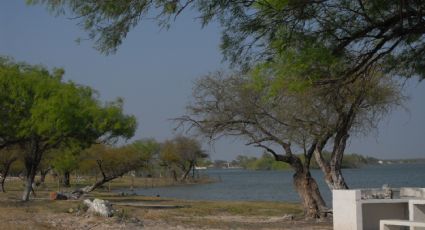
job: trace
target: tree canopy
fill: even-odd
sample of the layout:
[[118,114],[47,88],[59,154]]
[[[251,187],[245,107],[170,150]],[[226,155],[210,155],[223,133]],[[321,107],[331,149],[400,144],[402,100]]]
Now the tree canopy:
[[133,136],[137,125],[135,117],[123,113],[122,107],[123,103],[121,99],[103,104],[97,99],[96,92],[89,87],[62,81],[63,70],[58,69],[51,72],[40,66],[33,66],[21,63],[16,63],[8,59],[1,59],[0,66],[0,114],[2,121],[0,128],[0,137],[1,145],[19,144],[25,150],[24,159],[26,171],[27,185],[23,199],[27,200],[39,164],[45,152],[58,148],[62,145],[77,144],[84,148],[96,142],[107,142],[116,140],[120,137],[129,138]]
[[[160,159],[162,160],[163,164],[170,168],[176,168],[180,171],[181,175],[180,180],[183,181],[187,179],[189,174],[197,165],[199,160],[204,159],[208,157],[204,150],[202,150],[201,143],[195,139],[183,136],[177,136],[171,140],[168,140],[163,143],[160,154]],[[177,180],[177,170],[173,170],[174,175],[174,179]]]
[[[321,66],[319,70],[311,67],[310,71],[315,70],[318,77],[314,82],[321,83],[330,83],[341,80],[356,78],[367,72],[370,67],[377,64],[385,66],[385,71],[393,75],[425,77],[425,63],[424,59],[425,45],[424,41],[425,25],[423,16],[425,5],[423,1],[376,0],[368,1],[336,0],[304,1],[290,0],[286,1],[276,0],[223,0],[219,1],[201,0],[177,0],[173,1],[163,0],[148,1],[142,0],[111,1],[83,0],[26,0],[31,4],[42,4],[56,14],[69,13],[75,16],[82,28],[88,32],[90,38],[95,40],[95,47],[100,51],[107,54],[115,52],[129,31],[141,21],[153,17],[162,26],[168,26],[172,20],[187,8],[197,9],[203,26],[216,19],[223,27],[221,48],[225,57],[233,63],[251,67],[253,63],[271,61],[278,55],[289,52],[306,62],[317,62],[322,59],[329,60],[329,65]],[[338,74],[330,74],[324,70],[336,71]],[[335,60],[339,60],[339,65],[335,65]],[[292,52],[296,49],[303,52]]]
[[[196,83],[193,94],[194,98],[187,108],[187,115],[176,119],[189,129],[193,129],[198,133],[214,140],[223,136],[233,136],[245,140],[246,144],[262,148],[274,156],[275,160],[287,163],[295,170],[294,178],[297,189],[302,199],[306,199],[304,203],[308,215],[317,216],[323,208],[324,204],[318,192],[314,194],[317,189],[309,171],[311,161],[314,154],[324,173],[326,181],[331,188],[347,188],[341,173],[341,166],[347,140],[351,134],[374,128],[379,119],[400,102],[402,98],[397,84],[381,74],[378,69],[368,75],[349,84],[344,84],[337,88],[327,85],[310,87],[305,90],[298,90],[291,85],[285,84],[274,84],[281,79],[279,75],[275,75],[268,68],[245,75],[239,73],[229,74],[219,72],[207,75]],[[332,149],[331,159],[326,163],[322,156],[323,151],[326,147]],[[302,156],[294,154],[294,149],[303,151]],[[308,183],[312,186],[306,192],[303,183]]]

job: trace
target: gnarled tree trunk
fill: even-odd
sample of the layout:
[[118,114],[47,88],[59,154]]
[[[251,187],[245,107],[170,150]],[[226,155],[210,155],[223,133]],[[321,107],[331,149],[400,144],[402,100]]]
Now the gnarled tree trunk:
[[63,185],[66,187],[70,187],[70,172],[66,171],[65,173],[64,171],[63,180]]
[[315,180],[311,175],[309,171],[303,171],[301,172],[296,172],[293,177],[295,187],[301,200],[301,202],[304,208],[305,216],[308,218],[320,218],[325,217],[326,205],[321,195],[317,184]]
[[274,155],[276,160],[285,162],[289,164],[293,168],[295,172],[293,176],[293,182],[297,192],[299,196],[304,209],[304,213],[306,218],[321,218],[326,217],[326,213],[327,209],[326,204],[322,197],[317,184],[315,180],[311,175],[309,168],[310,167],[310,163],[316,143],[313,143],[311,148],[304,154],[305,158],[304,162],[297,156],[292,154],[289,144],[283,145],[287,154],[285,155],[277,155],[274,151],[267,147],[265,148]]
[[190,173],[192,169],[194,166],[194,162],[191,161],[189,166],[186,170],[185,167],[182,167],[183,171],[184,169],[184,174],[181,176],[180,181],[185,181]]
[[2,168],[4,169],[1,171],[0,172],[0,176],[1,190],[2,192],[6,192],[4,186],[4,185],[6,178],[8,175],[10,168],[10,167],[14,161],[15,162],[18,159],[16,157],[12,158],[6,162],[5,161]]
[[1,188],[1,192],[5,193],[6,192],[4,188],[4,185],[6,177],[2,176],[0,178]]
[[325,161],[321,155],[320,151],[315,151],[314,155],[315,155],[316,162],[317,162],[322,172],[323,172],[325,181],[330,190],[333,190],[348,189],[348,185],[346,183],[341,171],[341,163],[334,163],[332,166]]

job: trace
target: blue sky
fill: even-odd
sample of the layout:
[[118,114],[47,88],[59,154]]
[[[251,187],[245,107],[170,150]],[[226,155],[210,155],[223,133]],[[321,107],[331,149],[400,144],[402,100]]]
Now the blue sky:
[[[0,4],[0,55],[10,56],[19,61],[23,61],[33,64],[42,64],[48,67],[63,67],[66,72],[65,77],[78,83],[88,85],[99,91],[102,100],[110,100],[122,96],[125,100],[125,111],[136,116],[140,123],[134,139],[152,137],[162,141],[173,136],[173,123],[168,120],[184,114],[185,106],[190,99],[194,80],[207,73],[226,68],[219,50],[220,28],[216,23],[203,28],[195,19],[196,13],[188,12],[179,17],[169,30],[162,30],[153,22],[143,22],[131,31],[115,55],[105,56],[92,48],[92,41],[85,41],[79,44],[74,41],[80,37],[85,39],[86,35],[77,25],[77,21],[69,19],[65,16],[53,17],[41,6],[26,6],[24,0],[2,0]],[[407,82],[406,91],[410,99],[406,105],[407,111],[403,109],[395,111],[380,123],[378,131],[366,135],[351,138],[348,152],[355,152],[382,158],[404,158],[425,157],[425,84],[413,80]],[[259,155],[261,150],[244,146],[241,142],[230,139],[225,139],[216,143],[213,147],[205,146],[210,153],[213,159],[233,159],[237,154]]]

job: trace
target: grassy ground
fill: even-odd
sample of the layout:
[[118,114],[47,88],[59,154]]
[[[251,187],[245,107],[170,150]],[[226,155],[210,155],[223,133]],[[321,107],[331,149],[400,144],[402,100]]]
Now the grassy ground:
[[[97,191],[90,194],[87,198],[97,198],[109,200],[117,212],[113,218],[106,218],[88,215],[78,211],[81,207],[82,201],[48,201],[49,192],[57,190],[57,184],[49,178],[45,186],[36,190],[37,197],[26,203],[19,201],[22,189],[22,180],[11,181],[6,185],[7,193],[0,194],[0,229],[140,229],[143,223],[144,229],[331,229],[331,224],[328,220],[324,222],[308,221],[302,220],[302,210],[298,204],[278,202],[196,201],[179,200],[140,196],[123,196],[105,191]],[[121,180],[111,183],[111,188],[129,186],[129,178],[122,178]],[[134,185],[140,185],[147,181],[138,180]],[[165,185],[164,182],[155,181],[154,183]]]

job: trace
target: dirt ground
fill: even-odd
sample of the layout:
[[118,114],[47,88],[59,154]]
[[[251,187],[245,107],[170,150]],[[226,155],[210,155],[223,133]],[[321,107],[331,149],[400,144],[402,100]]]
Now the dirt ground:
[[[330,220],[318,222],[314,220],[307,221],[298,216],[290,214],[285,214],[278,216],[274,214],[266,216],[260,213],[265,211],[261,209],[259,215],[255,215],[244,213],[237,214],[239,211],[230,212],[226,209],[230,207],[237,208],[241,206],[244,208],[250,207],[255,208],[259,204],[242,202],[225,205],[216,204],[209,202],[167,201],[169,203],[178,203],[180,206],[183,202],[188,207],[172,208],[162,208],[154,207],[150,204],[156,201],[148,201],[148,205],[144,206],[134,206],[122,205],[114,203],[113,207],[117,210],[115,216],[108,218],[91,215],[79,210],[81,201],[57,201],[41,200],[31,201],[25,204],[19,201],[4,200],[0,202],[0,229],[95,229],[99,230],[106,229],[206,229],[316,229],[332,229]],[[189,209],[195,209],[205,210],[196,215]],[[205,204],[210,207],[205,207]]]
[[[177,223],[173,221],[145,219],[135,223],[131,221],[119,221],[113,218],[106,218],[94,216],[76,216],[71,214],[59,213],[28,213],[18,218],[4,218],[1,215],[1,225],[0,229],[82,229],[86,230],[91,229],[96,230],[111,229],[165,229],[173,229],[177,230],[184,229],[270,229],[300,229],[304,230],[311,229],[332,229],[329,223],[325,222],[321,223],[308,222],[304,221],[293,221],[281,220],[278,218],[261,218],[238,216],[219,216],[191,217],[185,218],[185,222]],[[223,222],[218,226],[211,226],[211,222],[217,221]],[[206,225],[200,225],[199,222],[204,222]],[[196,220],[191,224],[192,220]]]
[[82,199],[90,199],[97,198],[111,201],[115,213],[113,217],[108,218],[87,214],[83,208],[83,200],[52,201],[48,199],[50,192],[56,190],[54,184],[46,186],[37,190],[37,197],[28,202],[23,202],[19,200],[22,190],[22,184],[18,181],[9,183],[7,193],[0,193],[0,229],[82,229],[86,230],[121,229],[146,229],[150,230],[163,229],[249,229],[284,229],[327,230],[332,229],[331,218],[319,221],[313,220],[304,220],[302,216],[302,210],[299,204],[280,202],[253,202],[231,201],[194,201],[170,199],[159,197],[151,197],[116,194],[109,192],[94,192]]

